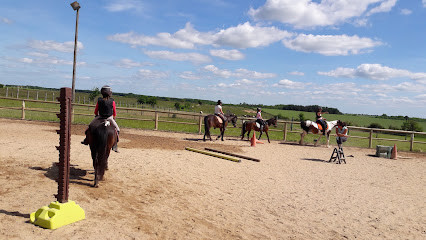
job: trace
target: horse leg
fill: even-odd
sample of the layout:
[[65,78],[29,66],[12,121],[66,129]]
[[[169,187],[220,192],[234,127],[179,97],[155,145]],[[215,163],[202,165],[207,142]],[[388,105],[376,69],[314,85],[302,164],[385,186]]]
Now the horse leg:
[[267,135],[268,143],[270,143],[270,141],[269,136],[267,131],[265,131],[266,137]]
[[330,148],[329,143],[329,136],[330,132],[328,132],[327,135],[327,148]]
[[301,140],[299,142],[300,145],[303,145],[304,143],[304,136],[308,133],[305,131],[304,130],[301,134]]
[[320,139],[321,139],[323,135],[320,133],[319,132],[319,137],[315,143],[314,146],[316,147],[320,141]]
[[259,141],[263,133],[263,131],[260,131],[260,133],[258,139]]

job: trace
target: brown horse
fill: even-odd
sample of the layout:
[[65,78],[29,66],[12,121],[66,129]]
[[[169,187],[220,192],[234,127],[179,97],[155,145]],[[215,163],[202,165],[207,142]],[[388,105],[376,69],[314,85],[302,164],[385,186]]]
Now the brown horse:
[[258,137],[259,141],[261,137],[263,132],[265,132],[266,135],[269,143],[270,143],[269,135],[268,134],[269,126],[273,125],[275,128],[277,125],[277,120],[274,116],[274,118],[271,118],[265,121],[266,123],[264,126],[263,131],[260,131],[260,128],[257,126],[256,121],[247,121],[243,123],[241,136],[241,140],[245,139],[244,138],[245,133],[247,132],[247,137],[249,140],[249,137],[251,130],[259,131],[260,132],[259,139]]
[[115,129],[113,125],[111,125],[109,121],[105,119],[100,119],[94,122],[90,125],[86,136],[88,140],[91,152],[93,162],[93,166],[95,171],[94,187],[98,187],[98,181],[103,180],[104,173],[108,168],[108,159],[112,146],[116,143],[117,139],[117,134]]
[[234,127],[236,127],[237,117],[235,114],[225,114],[226,120],[224,123],[222,120],[219,116],[213,115],[208,115],[204,117],[205,133],[202,141],[206,141],[206,136],[208,136],[211,142],[212,140],[210,133],[210,129],[211,127],[220,129],[220,135],[216,138],[219,139],[220,137],[223,142],[224,140],[223,138],[225,130],[228,124],[228,121],[232,123]]

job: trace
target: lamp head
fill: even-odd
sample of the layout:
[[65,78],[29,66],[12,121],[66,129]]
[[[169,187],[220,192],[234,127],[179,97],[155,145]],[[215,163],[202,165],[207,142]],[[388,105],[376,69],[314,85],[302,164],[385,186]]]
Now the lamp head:
[[70,4],[74,10],[78,10],[80,7],[79,3],[76,1]]

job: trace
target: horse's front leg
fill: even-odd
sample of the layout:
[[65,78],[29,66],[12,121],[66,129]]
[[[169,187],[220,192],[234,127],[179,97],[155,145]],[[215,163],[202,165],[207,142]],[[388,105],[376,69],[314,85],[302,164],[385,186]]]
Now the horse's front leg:
[[330,132],[328,132],[327,135],[327,148],[330,148],[329,143],[329,136]]
[[97,188],[99,186],[98,181],[98,170],[99,169],[95,168],[95,174],[93,187]]
[[269,136],[267,131],[265,131],[266,137],[267,135],[268,143],[270,143],[270,141]]
[[320,134],[319,138],[317,140],[314,145],[316,147],[320,141],[321,137],[322,139],[322,134]]
[[304,130],[301,134],[301,140],[299,142],[300,145],[303,145],[304,143],[304,136],[308,133],[305,131]]
[[224,137],[223,139],[224,135],[225,129],[226,128],[221,129],[221,140],[224,141]]
[[263,133],[263,131],[260,131],[260,133],[258,139],[259,141]]
[[247,139],[250,140],[250,132],[252,131],[248,131],[247,134]]

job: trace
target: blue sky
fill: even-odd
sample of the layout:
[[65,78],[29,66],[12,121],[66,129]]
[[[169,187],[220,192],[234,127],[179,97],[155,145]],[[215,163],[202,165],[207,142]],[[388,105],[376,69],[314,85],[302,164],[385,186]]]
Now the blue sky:
[[[341,112],[350,113],[401,115],[426,118],[426,0],[229,0],[100,0],[94,1],[80,0],[78,47],[76,82],[76,89],[91,89],[108,84],[117,92],[173,97],[213,100],[221,99],[224,103],[279,104],[318,105],[338,108]],[[5,0],[0,7],[0,83],[60,88],[71,87],[74,36],[76,12],[72,9],[69,2],[53,0],[39,1]]]

